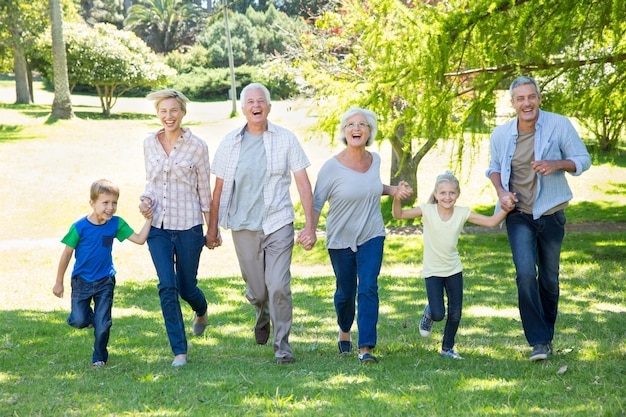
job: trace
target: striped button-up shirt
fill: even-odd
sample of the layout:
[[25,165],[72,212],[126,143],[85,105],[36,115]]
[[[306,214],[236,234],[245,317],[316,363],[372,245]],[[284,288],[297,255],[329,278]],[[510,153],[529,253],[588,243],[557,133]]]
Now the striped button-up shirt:
[[[264,182],[264,188],[263,192],[265,204],[262,225],[265,234],[269,234],[292,222],[294,218],[294,210],[290,194],[291,174],[307,168],[310,163],[296,136],[291,131],[268,122],[268,128],[263,134],[267,167]],[[239,156],[245,125],[226,135],[222,140],[215,154],[212,165],[212,174],[224,180],[219,209],[219,225],[223,228],[229,228],[228,215],[231,204],[237,204],[232,201],[236,168],[239,161]]]
[[203,223],[203,212],[209,212],[211,200],[210,171],[209,153],[207,144],[200,138],[193,135],[189,129],[183,129],[184,133],[177,141],[168,156],[158,139],[158,132],[150,134],[144,141],[144,152],[147,184],[145,190],[140,199],[148,198],[152,201],[153,217],[152,226],[170,230],[186,230]]

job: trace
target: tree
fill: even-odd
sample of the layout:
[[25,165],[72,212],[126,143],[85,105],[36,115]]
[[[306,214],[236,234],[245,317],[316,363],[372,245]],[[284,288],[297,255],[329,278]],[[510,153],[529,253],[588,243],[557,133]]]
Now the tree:
[[28,58],[28,52],[38,35],[44,32],[49,21],[48,16],[48,4],[45,0],[28,2],[13,0],[0,0],[0,41],[11,50],[16,87],[16,102],[22,104],[31,104],[34,99],[32,88],[32,75]]
[[[122,29],[126,9],[124,0],[80,0],[80,14],[87,23],[91,25],[98,23],[109,23],[115,25],[118,29]],[[126,0],[128,3],[128,7],[130,7],[130,1]]]
[[124,21],[125,29],[132,30],[150,46],[157,53],[168,53],[186,45],[193,45],[196,35],[202,28],[201,24],[206,14],[201,7],[193,3],[185,2],[181,0],[145,0],[141,3],[132,5],[128,10],[128,15]]
[[[98,93],[104,115],[109,116],[117,98],[129,89],[141,86],[159,86],[165,84],[168,77],[174,75],[174,71],[165,65],[160,58],[151,51],[144,42],[131,32],[117,30],[114,26],[107,24],[98,24],[91,28],[83,24],[70,24],[64,34],[67,53],[69,83],[72,87],[78,84],[94,86]],[[49,36],[42,36],[39,40],[38,52],[36,63],[43,76],[49,79],[53,78],[51,63],[51,44]]]
[[[540,82],[548,103],[551,85],[574,68],[593,68],[626,60],[624,36],[626,11],[621,1],[573,0],[569,2],[518,0],[458,0],[419,2],[391,0],[362,1],[348,0],[335,12],[325,12],[316,22],[312,32],[303,36],[301,48],[289,58],[299,66],[318,97],[325,101],[319,108],[320,122],[317,128],[333,135],[336,129],[338,115],[351,106],[358,105],[376,111],[380,119],[379,140],[389,140],[396,163],[393,167],[392,183],[404,178],[417,190],[416,172],[420,161],[438,141],[455,140],[458,155],[494,121],[496,91],[506,87],[514,77],[523,74],[535,76]],[[608,36],[611,48],[589,48],[584,46],[605,44]]]
[[50,0],[51,41],[52,43],[52,53],[54,80],[54,98],[52,106],[52,116],[61,119],[68,119],[74,116],[72,108],[69,86],[65,45],[63,37],[63,24],[61,0]]

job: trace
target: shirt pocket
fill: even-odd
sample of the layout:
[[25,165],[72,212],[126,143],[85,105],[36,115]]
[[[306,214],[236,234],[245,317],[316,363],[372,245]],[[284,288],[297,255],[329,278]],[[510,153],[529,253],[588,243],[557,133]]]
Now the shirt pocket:
[[180,181],[185,183],[194,185],[196,181],[196,170],[197,168],[195,163],[191,161],[187,160],[182,160],[175,163],[173,167],[172,172],[176,180]]

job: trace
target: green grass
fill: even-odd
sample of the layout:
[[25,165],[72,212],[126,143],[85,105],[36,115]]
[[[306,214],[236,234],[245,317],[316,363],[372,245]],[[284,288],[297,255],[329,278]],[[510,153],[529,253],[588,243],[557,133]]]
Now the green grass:
[[[157,126],[141,114],[125,115],[107,121],[96,118],[48,123],[45,109],[0,104],[0,112],[11,114],[0,127],[0,210],[3,214],[0,247],[0,417],[9,416],[135,416],[139,417],[252,416],[626,416],[626,326],[626,294],[624,264],[626,233],[568,233],[563,246],[561,276],[562,295],[553,356],[541,363],[530,363],[517,308],[515,277],[505,233],[462,235],[459,244],[465,279],[464,311],[455,349],[466,358],[462,361],[441,360],[438,355],[444,323],[436,323],[432,338],[419,337],[418,323],[427,297],[420,274],[423,246],[422,236],[387,236],[384,263],[379,282],[381,304],[376,353],[381,363],[361,366],[355,355],[339,356],[336,344],[337,328],[333,302],[334,280],[322,238],[310,253],[296,246],[293,265],[294,318],[291,341],[297,361],[294,365],[275,365],[271,346],[256,346],[252,332],[254,313],[244,296],[245,286],[237,270],[231,243],[202,255],[199,279],[210,305],[209,329],[201,338],[191,335],[192,312],[184,302],[184,315],[189,324],[190,362],[186,367],[174,368],[159,306],[154,270],[146,248],[127,243],[114,244],[114,260],[119,272],[113,314],[109,366],[98,370],[90,366],[93,332],[73,329],[65,323],[69,310],[69,283],[66,275],[66,297],[61,301],[50,294],[62,248],[58,241],[70,224],[87,211],[88,184],[99,176],[113,177],[123,189],[118,213],[137,225],[136,198],[143,186],[141,139]],[[573,182],[577,199],[567,211],[568,222],[602,221],[625,222],[625,166],[623,155],[596,159],[593,169]],[[488,196],[471,207],[487,214],[493,209]],[[193,130],[206,129],[206,139],[214,139],[215,124],[197,124]],[[387,217],[391,207],[383,206]]]
[[[252,334],[253,310],[243,297],[244,285],[239,277],[200,279],[210,304],[210,327],[199,339],[190,335],[190,363],[185,368],[171,368],[171,354],[161,319],[155,281],[129,282],[116,288],[116,315],[112,329],[109,366],[103,369],[90,368],[92,332],[66,326],[67,311],[0,310],[0,416],[193,416],[216,415],[241,416],[315,415],[472,416],[552,416],[625,415],[626,333],[623,323],[626,301],[622,263],[626,234],[569,234],[563,248],[562,294],[554,356],[542,363],[530,363],[516,307],[516,290],[506,235],[463,235],[460,246],[465,268],[464,315],[455,348],[465,357],[464,361],[441,360],[438,356],[443,324],[436,322],[432,339],[420,338],[418,325],[426,294],[419,273],[422,244],[421,236],[391,236],[387,239],[384,271],[403,271],[379,277],[381,306],[377,365],[360,365],[355,355],[342,357],[337,354],[335,317],[332,302],[334,279],[328,275],[294,276],[292,282],[295,310],[291,341],[298,362],[289,366],[276,366],[270,346],[256,346]],[[298,248],[294,261],[301,266],[321,261],[325,252],[321,241],[311,256]],[[191,321],[192,313],[186,306],[184,315]]]

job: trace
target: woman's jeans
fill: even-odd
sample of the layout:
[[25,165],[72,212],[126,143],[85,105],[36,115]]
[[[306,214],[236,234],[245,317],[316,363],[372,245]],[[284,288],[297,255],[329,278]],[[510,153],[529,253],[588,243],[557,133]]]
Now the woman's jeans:
[[559,276],[560,254],[566,220],[563,210],[534,220],[532,215],[515,210],[507,214],[506,223],[508,237],[516,270],[516,279],[518,290],[518,302],[520,314],[527,342],[532,346],[551,343],[554,336],[554,329],[557,316],[559,293]]
[[[80,329],[93,326],[95,339],[92,357],[92,363],[108,360],[108,351],[107,349],[112,321],[111,313],[115,286],[116,281],[114,276],[106,277],[94,282],[87,282],[79,276],[75,276],[71,278],[71,312],[66,322],[71,326]],[[93,310],[91,307],[92,298],[94,303]]]
[[338,324],[342,332],[350,332],[355,316],[355,298],[358,291],[358,313],[357,317],[358,337],[358,348],[367,346],[375,348],[377,340],[377,325],[379,309],[378,287],[377,282],[382,262],[384,243],[385,238],[382,236],[373,238],[358,247],[356,253],[349,248],[343,249],[328,249],[329,254],[336,278],[336,290],[334,296],[334,301]]
[[430,277],[425,279],[425,283],[428,300],[428,316],[434,321],[439,322],[445,317],[444,294],[444,288],[448,301],[448,316],[445,326],[442,347],[442,351],[449,351],[454,347],[455,339],[461,319],[462,313],[463,287],[463,278],[462,271],[449,277]]
[[148,246],[159,280],[158,288],[162,312],[171,348],[174,355],[187,354],[187,344],[184,322],[178,295],[192,307],[198,317],[204,315],[207,310],[207,303],[204,294],[197,286],[197,272],[201,253],[204,246],[203,225],[198,225],[188,230],[169,230],[152,227],[147,240]]

